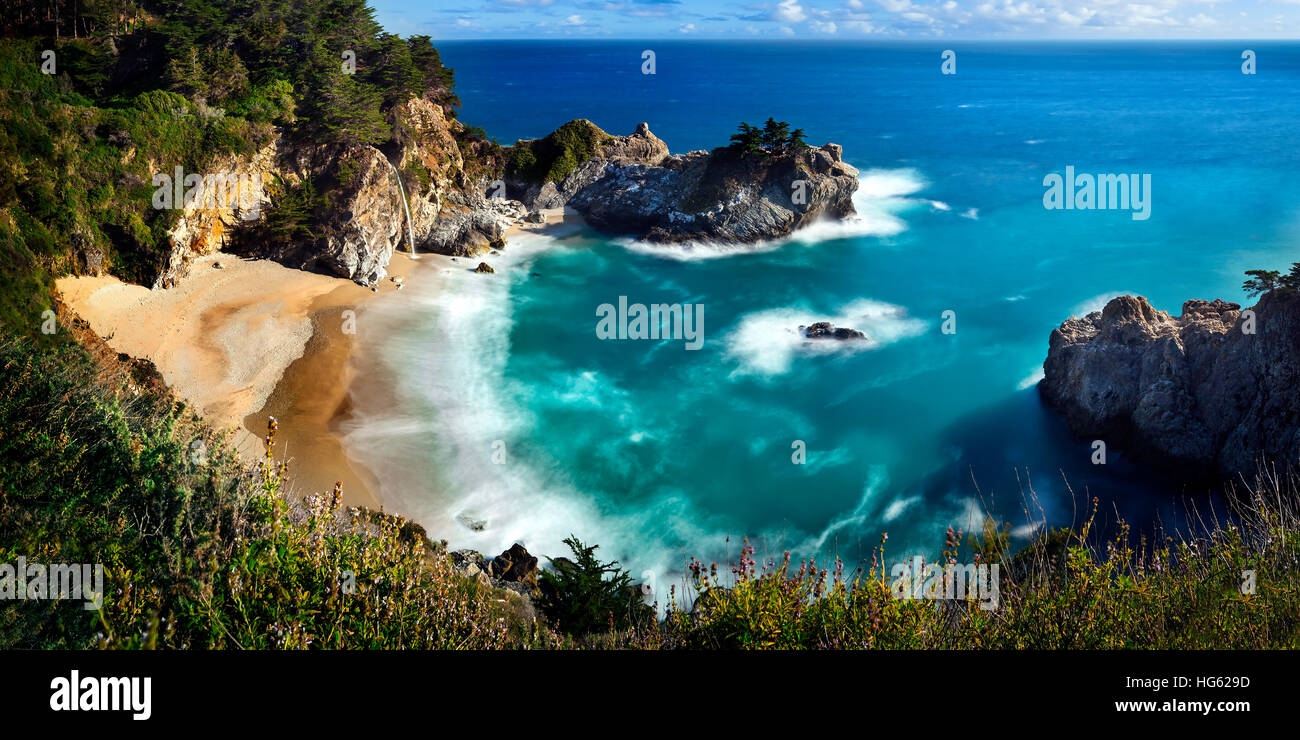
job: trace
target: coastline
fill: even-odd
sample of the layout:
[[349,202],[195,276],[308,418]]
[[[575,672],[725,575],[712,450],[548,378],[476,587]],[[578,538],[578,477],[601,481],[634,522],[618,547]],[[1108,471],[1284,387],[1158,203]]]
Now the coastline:
[[[359,369],[355,336],[344,329],[348,309],[359,313],[366,303],[398,292],[397,283],[385,278],[376,292],[345,279],[291,268],[269,260],[253,260],[219,252],[195,259],[187,276],[171,289],[153,290],[108,276],[63,277],[55,283],[67,306],[88,322],[113,350],[153,362],[171,390],[215,427],[230,432],[229,442],[246,463],[261,461],[268,418],[274,415],[279,423],[277,456],[289,462],[291,491],[299,495],[331,491],[336,481],[342,481],[344,505],[386,510],[396,503],[380,497],[380,481],[372,469],[349,454],[341,434],[356,402],[354,383]],[[407,286],[411,279],[437,281],[438,270],[454,265],[446,255],[411,255],[395,251],[388,266],[388,278],[397,277]],[[542,233],[581,222],[576,213],[559,208],[546,210],[546,224],[512,224],[506,237]],[[370,403],[381,397],[396,404],[392,389],[376,389],[382,394],[366,393]],[[491,260],[487,254],[462,261]]]
[[[194,260],[190,274],[174,288],[156,291],[109,277],[65,277],[56,282],[66,304],[89,324],[116,351],[153,362],[172,391],[218,429],[230,431],[229,441],[243,460],[253,464],[263,457],[267,416],[275,415],[280,423],[278,456],[288,457],[293,490],[299,494],[331,490],[336,480],[344,482],[344,503],[379,509],[373,475],[351,462],[332,429],[347,412],[353,338],[342,330],[343,311],[356,309],[372,298],[398,290],[394,282],[385,279],[378,293],[340,278],[292,269],[267,260],[248,260],[220,252]],[[416,264],[406,253],[396,253],[390,265],[390,275],[405,278]]]

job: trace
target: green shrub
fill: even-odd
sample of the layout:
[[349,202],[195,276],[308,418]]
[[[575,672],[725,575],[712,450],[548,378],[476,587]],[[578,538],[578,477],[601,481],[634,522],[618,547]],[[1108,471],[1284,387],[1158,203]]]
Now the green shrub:
[[506,157],[506,173],[509,177],[531,183],[560,182],[579,166],[598,153],[601,147],[615,140],[590,121],[579,119],[565,124],[543,139],[520,142],[510,149]]

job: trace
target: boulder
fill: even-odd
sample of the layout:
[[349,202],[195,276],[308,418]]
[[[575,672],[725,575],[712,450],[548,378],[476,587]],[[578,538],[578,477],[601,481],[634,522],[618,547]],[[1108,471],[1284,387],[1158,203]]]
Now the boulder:
[[1154,309],[1143,297],[1123,296],[1111,300],[1102,311],[1065,321],[1051,334],[1040,394],[1047,404],[1063,413],[1074,434],[1111,443],[1140,459],[1187,474],[1251,474],[1260,461],[1284,467],[1300,463],[1300,376],[1300,293],[1278,290],[1265,294],[1247,315],[1236,302],[1187,300],[1179,317]]
[[490,572],[493,578],[506,582],[512,582],[524,584],[531,590],[537,588],[537,571],[538,559],[530,555],[521,544],[516,543],[492,560]]

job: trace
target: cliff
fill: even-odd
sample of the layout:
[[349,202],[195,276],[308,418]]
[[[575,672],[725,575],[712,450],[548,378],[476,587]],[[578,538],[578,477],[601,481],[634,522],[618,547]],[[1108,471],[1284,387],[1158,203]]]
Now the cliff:
[[[496,162],[486,142],[472,140],[442,106],[423,98],[413,98],[393,110],[394,143],[384,146],[319,146],[280,137],[251,156],[227,157],[217,163],[224,171],[258,175],[242,206],[187,205],[170,234],[171,247],[154,287],[168,287],[184,274],[194,257],[224,248],[373,285],[384,278],[391,255],[414,239],[416,252],[471,256],[504,247],[507,228],[524,219],[541,221],[539,211],[568,206],[598,230],[660,242],[752,243],[781,237],[819,218],[851,216],[859,171],[843,162],[838,144],[759,156],[728,147],[674,156],[643,122],[632,135],[612,136],[585,119],[570,122],[545,139],[521,141],[508,151],[509,166]],[[303,227],[278,239],[275,212],[297,196],[308,213]],[[410,211],[411,229],[407,229],[403,193]],[[401,177],[404,190],[399,190],[394,167]]]
[[[413,234],[417,251],[469,256],[503,246],[506,228],[527,213],[517,204],[489,201],[484,194],[489,180],[484,175],[472,176],[457,138],[464,126],[447,116],[443,107],[424,98],[412,98],[396,108],[392,119],[397,141],[383,150],[373,146],[320,146],[279,137],[256,155],[224,158],[213,164],[214,171],[258,175],[243,208],[236,203],[214,207],[201,202],[187,205],[170,234],[170,252],[154,287],[168,287],[184,274],[193,258],[225,248],[278,261],[292,267],[328,273],[371,286],[384,278],[393,251],[407,248]],[[292,194],[300,191],[310,182],[313,200],[303,204],[309,210],[307,227],[289,239],[276,240],[266,233],[268,221]],[[411,220],[409,232],[395,169],[401,176]],[[242,225],[241,239],[232,239]]]
[[1040,392],[1046,402],[1063,413],[1075,434],[1113,443],[1137,458],[1186,472],[1251,473],[1260,460],[1283,467],[1296,464],[1300,447],[1300,296],[1295,291],[1278,290],[1265,294],[1253,309],[1254,323],[1238,304],[1221,301],[1187,300],[1179,318],[1154,309],[1143,297],[1123,296],[1110,301],[1102,311],[1066,321],[1051,334]]

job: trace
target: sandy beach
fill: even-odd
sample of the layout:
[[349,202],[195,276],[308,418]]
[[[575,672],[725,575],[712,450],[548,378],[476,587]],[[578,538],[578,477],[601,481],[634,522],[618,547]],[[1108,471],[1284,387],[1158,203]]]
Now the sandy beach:
[[[195,261],[188,276],[174,288],[154,291],[110,277],[65,277],[56,284],[65,301],[116,351],[152,360],[175,393],[198,410],[215,427],[231,431],[230,440],[244,459],[255,462],[265,453],[262,441],[269,415],[279,419],[278,454],[289,458],[293,491],[300,494],[331,490],[335,481],[343,481],[345,503],[379,508],[371,475],[349,461],[333,430],[347,411],[352,339],[347,322],[363,301],[398,289],[393,280],[385,280],[377,293],[347,280],[288,268],[270,261],[245,259],[218,252]],[[399,252],[389,265],[389,274],[406,280],[417,262]]]
[[[349,458],[336,433],[352,407],[350,388],[355,373],[354,338],[356,315],[366,301],[398,291],[398,282],[436,278],[436,271],[453,265],[445,255],[425,255],[414,260],[405,252],[395,252],[377,292],[343,279],[289,268],[268,260],[250,260],[220,252],[194,260],[188,275],[174,288],[156,291],[111,277],[65,277],[56,282],[63,301],[116,351],[152,360],[173,392],[196,409],[216,428],[230,431],[230,442],[245,460],[256,463],[265,453],[263,440],[269,416],[278,419],[277,456],[289,458],[292,492],[299,494],[332,490],[335,481],[343,481],[345,504],[382,508],[374,474]],[[507,237],[578,224],[582,220],[572,211],[549,209],[544,224],[517,224],[508,230]],[[491,254],[465,260],[491,261]]]

